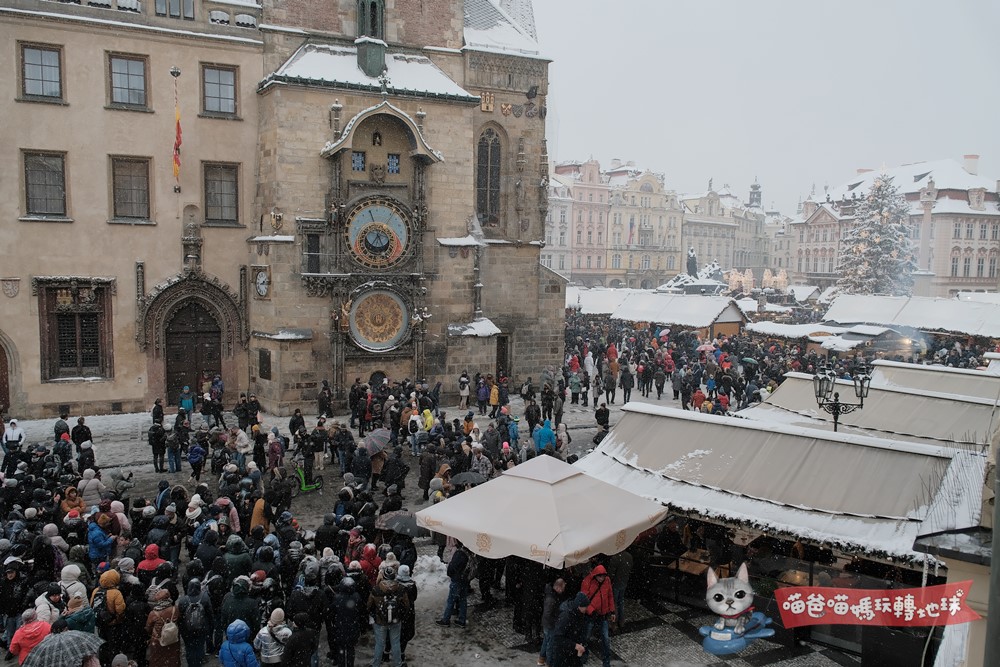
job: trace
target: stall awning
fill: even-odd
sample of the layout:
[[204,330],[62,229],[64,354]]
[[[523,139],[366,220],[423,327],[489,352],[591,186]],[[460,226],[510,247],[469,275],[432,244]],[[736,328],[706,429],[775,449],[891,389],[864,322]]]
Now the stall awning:
[[[992,432],[1000,426],[995,418],[993,401],[975,397],[931,391],[876,385],[874,380],[862,409],[840,417],[840,429],[846,432],[949,446],[986,447]],[[740,411],[739,416],[760,421],[773,421],[810,428],[833,430],[832,416],[817,407],[811,375],[792,372],[786,374],[784,382],[759,406]],[[845,403],[856,402],[853,383],[838,380],[836,388]]]
[[992,400],[1000,400],[1000,375],[992,370],[981,370],[963,369],[940,365],[925,365],[879,360],[875,360],[873,364],[871,387],[889,387],[954,394]]
[[944,526],[968,526],[978,523],[985,457],[961,450],[909,442],[832,433],[772,423],[762,423],[632,403],[624,406],[624,416],[596,450],[575,465],[594,477],[675,508],[708,518],[752,526],[760,530],[797,536],[817,543],[828,542],[843,550],[921,561],[926,557],[911,550],[916,536]]

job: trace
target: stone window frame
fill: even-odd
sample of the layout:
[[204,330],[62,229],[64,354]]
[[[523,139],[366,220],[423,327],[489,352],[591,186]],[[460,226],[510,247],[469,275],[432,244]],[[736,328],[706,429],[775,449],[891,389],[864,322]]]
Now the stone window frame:
[[[65,105],[66,101],[64,53],[64,49],[62,45],[39,42],[25,41],[18,43],[19,66],[18,71],[18,93],[17,100],[24,102],[34,102]],[[42,93],[29,93],[27,87],[29,79],[27,73],[28,64],[26,58],[27,50],[36,50],[42,52],[56,53],[57,57],[58,81],[59,91],[57,95],[49,95]]]
[[[107,59],[107,109],[151,112],[150,101],[149,60],[147,55],[108,51],[106,55]],[[142,66],[142,103],[116,100],[115,95],[116,88],[115,83],[115,73],[114,69],[116,61],[132,63],[139,62]],[[121,88],[129,92],[139,89],[131,87]],[[131,83],[132,73],[125,73],[126,77]]]
[[165,16],[170,18],[186,20],[195,20],[194,0],[154,0],[154,11],[157,16]]
[[[68,276],[32,277],[32,294],[38,298],[40,361],[41,382],[69,381],[86,378],[114,379],[113,322],[113,297],[116,293],[116,279]],[[60,348],[60,333],[70,322],[74,325],[76,339],[75,343],[76,366],[63,366],[64,357]],[[84,328],[92,328],[91,335],[95,336],[97,363],[84,366]]]
[[[131,224],[152,222],[151,158],[141,156],[109,155],[110,184],[111,188],[110,197],[111,216],[109,222],[123,222]],[[142,205],[143,201],[133,202],[124,201],[120,194],[145,191],[145,211],[133,212],[125,212],[124,207],[131,205]],[[141,165],[143,174],[139,174],[140,181],[144,175],[144,189],[135,187],[125,188],[126,184],[137,185],[136,174],[119,173],[119,166],[123,169],[127,166]],[[123,208],[119,208],[120,200]]]
[[[239,98],[240,80],[239,66],[222,63],[202,62],[200,66],[201,76],[201,89],[200,93],[201,117],[240,120],[240,102]],[[227,72],[233,74],[232,89],[232,111],[217,109],[209,109],[208,100],[228,100],[229,98],[221,94],[221,88],[228,85],[221,82],[209,82],[208,77],[209,72]],[[220,86],[220,95],[209,95],[209,86]]]
[[[235,227],[243,226],[240,222],[240,189],[241,165],[236,163],[209,161],[202,161],[203,209],[205,213],[204,224],[208,226]],[[210,216],[213,210],[221,207],[222,205],[210,202],[210,196],[222,196],[226,193],[210,193],[210,172],[214,170],[222,170],[231,171],[234,175],[231,181],[235,189],[232,194],[235,213],[233,217],[217,217]],[[222,182],[221,178],[214,181]]]
[[[68,215],[69,207],[69,194],[67,174],[67,153],[63,151],[39,150],[21,150],[24,199],[23,206],[24,215],[20,219],[24,221],[45,221],[68,222],[72,221]],[[32,195],[34,187],[46,188],[53,187],[59,188],[61,195],[62,211],[32,208],[32,202],[40,198]],[[33,183],[32,174],[54,173],[35,168],[34,163],[37,158],[58,158],[60,167],[58,171],[60,182],[56,183]],[[44,197],[45,200],[55,199],[50,197]]]

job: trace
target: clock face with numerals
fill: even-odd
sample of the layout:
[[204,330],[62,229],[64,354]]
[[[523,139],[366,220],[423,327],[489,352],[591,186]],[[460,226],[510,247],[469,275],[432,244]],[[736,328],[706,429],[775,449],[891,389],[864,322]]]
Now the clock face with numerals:
[[347,217],[346,233],[348,246],[354,260],[366,268],[377,269],[389,268],[399,263],[405,256],[410,239],[410,231],[407,213],[399,204],[390,199],[382,197],[365,198],[353,207]]

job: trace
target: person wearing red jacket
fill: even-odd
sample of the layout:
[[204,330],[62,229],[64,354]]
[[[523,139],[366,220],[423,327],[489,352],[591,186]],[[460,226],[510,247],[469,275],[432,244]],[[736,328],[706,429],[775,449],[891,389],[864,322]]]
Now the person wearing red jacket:
[[609,636],[609,622],[616,621],[615,606],[612,584],[604,565],[597,565],[584,579],[581,585],[581,590],[590,600],[586,610],[588,621],[585,637],[589,638],[595,625],[601,630],[602,660],[603,667],[610,667],[611,653],[611,648]]
[[156,544],[150,544],[145,548],[144,555],[144,559],[137,564],[136,568],[138,577],[144,586],[149,586],[152,582],[155,570],[167,561],[160,557],[159,548]]

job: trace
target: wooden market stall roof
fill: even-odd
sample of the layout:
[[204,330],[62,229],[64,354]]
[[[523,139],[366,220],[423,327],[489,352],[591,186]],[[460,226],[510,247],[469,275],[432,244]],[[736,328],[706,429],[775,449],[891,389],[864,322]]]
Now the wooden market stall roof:
[[701,329],[724,323],[745,323],[747,318],[734,300],[728,297],[673,294],[659,292],[637,291],[627,296],[611,314],[612,319],[636,322],[647,322]]

